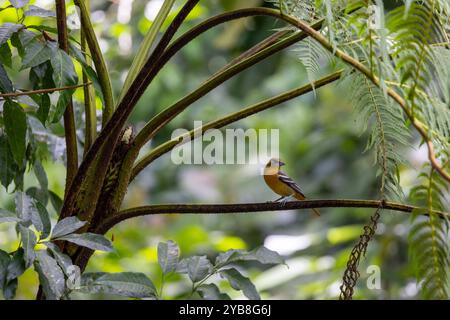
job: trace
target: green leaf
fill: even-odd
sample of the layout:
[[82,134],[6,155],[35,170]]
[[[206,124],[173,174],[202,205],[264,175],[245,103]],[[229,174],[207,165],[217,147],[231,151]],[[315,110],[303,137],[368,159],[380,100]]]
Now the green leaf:
[[[47,88],[53,88],[56,86],[53,80],[53,69],[49,60],[45,62],[30,69],[29,75],[29,79],[32,84],[34,89]],[[36,102],[39,104],[39,101]]]
[[48,202],[48,193],[40,188],[36,187],[31,187],[27,189],[25,193],[36,201],[39,202],[45,206]]
[[3,186],[7,188],[13,180],[18,170],[17,164],[15,163],[13,155],[7,139],[6,135],[0,133],[0,181]]
[[60,214],[63,203],[62,199],[55,193],[54,192],[49,190],[50,201],[53,207],[58,214],[59,212]]
[[237,270],[232,268],[226,270],[220,271],[220,275],[227,279],[233,289],[237,290],[241,290],[246,297],[252,300],[260,300],[260,297],[253,283],[249,279],[245,277]]
[[10,147],[15,160],[18,166],[22,167],[24,162],[26,146],[26,137],[27,125],[25,112],[23,110],[18,104],[12,101],[8,100],[4,103],[3,109],[4,107],[3,113],[5,124],[5,129]]
[[39,276],[39,280],[44,292],[46,299],[51,300],[57,300],[61,298],[65,291],[65,281],[64,274],[54,258],[49,255],[46,251],[37,251],[36,256],[35,269]]
[[15,197],[16,213],[23,223],[31,222],[31,218],[32,214],[36,209],[34,206],[34,203],[32,198],[26,194],[22,192],[16,192]]
[[37,242],[36,236],[35,235],[33,231],[26,227],[20,224],[18,224],[18,226],[19,232],[21,236],[22,246],[24,251],[24,255],[25,267],[26,269],[30,267],[33,263],[35,259],[36,255],[35,254],[34,248]]
[[56,16],[55,12],[48,10],[32,5],[31,4],[28,8],[28,10],[24,12],[24,15],[27,16],[34,16],[46,18],[49,17],[56,17]]
[[39,95],[39,98],[36,98],[39,108],[37,111],[36,115],[37,117],[44,126],[46,126],[46,122],[48,118],[51,104],[50,98],[48,94]]
[[23,248],[19,248],[13,255],[12,259],[9,264],[7,270],[6,281],[8,282],[14,279],[15,279],[24,273],[26,269],[25,267],[24,252]]
[[105,105],[104,97],[102,91],[99,79],[97,74],[93,68],[85,64],[81,64],[82,67],[87,76],[92,83],[94,87],[96,93],[102,102],[103,105]]
[[[20,43],[24,50],[33,40],[36,41],[37,41],[37,36],[38,38],[39,34],[33,32],[27,29],[22,29],[17,33]],[[22,53],[25,54],[25,51]]]
[[45,43],[40,40],[36,39],[32,39],[28,45],[24,46],[24,54],[22,64],[22,70],[30,67],[34,67],[43,63],[49,60],[53,56],[53,52],[49,46]]
[[3,43],[5,44],[0,45],[0,63],[11,68],[12,66],[12,57],[11,48],[10,48],[8,43]]
[[2,43],[4,44],[0,45],[0,63],[7,66],[11,68],[12,66],[12,55],[10,47],[8,43]]
[[4,290],[3,289],[6,283],[6,278],[7,268],[11,260],[11,259],[8,253],[0,249],[0,290]]
[[53,70],[53,79],[56,87],[61,87],[73,85],[77,84],[78,80],[77,74],[76,74],[72,60],[68,54],[62,50],[58,48],[59,49],[53,50],[53,54],[50,60]]
[[62,237],[58,237],[58,240],[63,240],[71,242],[81,246],[89,248],[93,250],[107,251],[108,252],[113,251],[113,247],[111,242],[103,236],[98,234],[90,233],[85,233],[81,234],[70,234]]
[[7,211],[7,210],[0,209],[0,223],[9,222],[16,222],[20,221],[20,220],[15,213]]
[[75,90],[65,90],[60,92],[56,107],[54,111],[52,119],[52,123],[56,123],[60,120],[64,113],[67,107],[70,102],[70,100],[74,91]]
[[197,290],[202,299],[209,300],[231,300],[231,299],[227,294],[223,293],[221,293],[219,289],[215,284],[211,283],[212,284],[205,284],[198,287]]
[[60,267],[61,267],[64,273],[68,276],[69,276],[70,268],[73,267],[73,264],[70,257],[67,255],[62,253],[58,246],[53,243],[47,241],[46,245],[47,247],[50,251]]
[[[77,74],[76,74],[72,60],[68,54],[62,50],[58,48],[56,48],[53,55],[51,59],[51,63],[53,70],[53,80],[57,88],[58,87],[62,87],[69,86],[77,84],[78,80]],[[65,91],[60,91],[60,95],[57,104],[56,109],[53,116],[52,122],[55,123],[59,121],[63,114],[69,102],[74,90],[63,90]]]
[[156,290],[151,280],[142,273],[122,272],[124,273],[89,273],[83,274],[81,282],[82,284],[80,291],[88,293],[104,293],[136,298],[156,298]]
[[33,167],[36,178],[37,178],[40,185],[43,190],[47,190],[48,188],[48,181],[46,173],[40,161],[38,161],[38,160],[34,162]]
[[2,23],[0,26],[0,45],[4,44],[5,42],[9,40],[10,37],[21,28],[24,26],[22,24],[6,23]]
[[75,59],[79,62],[83,70],[86,74],[88,78],[92,83],[94,87],[95,91],[97,95],[101,100],[103,105],[105,105],[105,103],[100,83],[98,76],[94,69],[90,66],[88,65],[86,60],[82,52],[79,48],[72,44],[70,44],[70,52]]
[[11,80],[10,80],[6,71],[3,66],[3,65],[0,64],[0,92],[4,93],[8,93],[13,92],[14,89],[13,88]]
[[231,263],[243,261],[257,261],[263,264],[285,264],[284,260],[277,252],[270,250],[263,246],[261,246],[249,252],[246,252],[242,250],[230,250],[219,254],[216,259],[215,263],[218,265],[223,266]]
[[0,45],[0,63],[7,66],[11,68],[12,66],[12,55],[10,47],[8,43],[2,43],[4,44]]
[[177,266],[180,252],[178,245],[174,241],[170,240],[167,242],[161,242],[158,244],[158,248],[157,252],[158,256],[158,262],[162,270],[163,274],[166,274],[175,271]]
[[225,252],[221,252],[216,258],[215,263],[216,266],[222,266],[237,260],[237,259],[242,258],[243,255],[245,255],[245,251],[232,249]]
[[194,256],[186,259],[187,263],[187,268],[188,274],[191,280],[195,283],[205,278],[212,270],[212,265],[206,256]]
[[28,4],[29,2],[29,0],[9,0],[12,5],[16,8],[22,8]]
[[41,238],[43,239],[47,238],[50,234],[51,230],[51,223],[49,214],[45,206],[43,205],[39,202],[34,202],[34,207],[35,205],[36,210],[32,212],[32,216],[31,217],[33,225],[34,225],[39,232],[41,232]]
[[285,264],[285,261],[277,252],[270,250],[263,246],[262,246],[253,250],[246,255],[245,255],[244,259],[247,260],[255,260],[263,264]]
[[9,281],[8,281],[5,285],[3,289],[3,295],[6,300],[11,300],[15,297],[18,284],[18,279],[16,278]]
[[52,239],[58,238],[69,234],[74,232],[78,230],[86,224],[86,221],[81,221],[76,217],[67,217],[58,222],[53,229],[52,234]]

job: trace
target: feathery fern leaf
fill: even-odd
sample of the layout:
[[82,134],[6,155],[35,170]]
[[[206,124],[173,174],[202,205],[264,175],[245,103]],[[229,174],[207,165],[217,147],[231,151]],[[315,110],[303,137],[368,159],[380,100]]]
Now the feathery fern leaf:
[[301,1],[295,0],[266,0],[281,10],[281,12],[294,16],[302,20],[309,22],[315,21],[317,18],[317,14],[316,9],[315,0],[305,0]]
[[394,10],[388,14],[388,26],[394,37],[393,51],[392,54],[397,69],[400,75],[401,83],[406,84],[405,96],[409,103],[412,112],[414,116],[416,111],[427,104],[418,95],[419,90],[428,92],[434,97],[439,90],[439,78],[435,77],[436,73],[436,62],[432,53],[431,44],[438,42],[444,42],[445,38],[440,27],[440,22],[435,13],[436,9],[436,0],[432,0],[427,2],[415,1],[410,4],[409,10],[402,6]]
[[[424,181],[423,184],[412,189],[410,195],[411,199],[417,203],[427,208],[425,211],[421,210],[414,212],[412,217],[413,225],[409,233],[410,255],[415,266],[417,278],[419,282],[422,295],[425,299],[449,299],[448,274],[450,265],[449,230],[448,219],[437,214],[434,210],[445,211],[445,192],[448,192],[448,187],[444,180],[427,163],[426,167],[428,173],[423,172],[420,176]],[[423,217],[423,212],[429,215]]]
[[362,129],[366,130],[369,124],[372,128],[366,150],[374,149],[376,156],[376,163],[380,166],[379,175],[381,176],[380,191],[383,198],[403,199],[403,192],[399,182],[398,168],[399,164],[405,162],[400,152],[401,147],[408,146],[409,132],[405,125],[405,121],[401,112],[383,93],[379,88],[374,86],[371,82],[361,75],[352,75],[349,79],[351,86],[351,101],[353,102],[358,118],[358,123],[362,124]]
[[307,73],[308,79],[311,83],[316,79],[321,67],[322,63],[328,63],[332,61],[332,57],[330,53],[325,49],[317,42],[311,38],[307,38],[299,44],[295,50],[298,54],[300,60],[305,68]]

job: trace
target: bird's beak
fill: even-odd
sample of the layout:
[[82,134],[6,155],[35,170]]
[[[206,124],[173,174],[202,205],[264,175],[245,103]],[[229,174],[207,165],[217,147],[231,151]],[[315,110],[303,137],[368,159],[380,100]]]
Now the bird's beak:
[[281,161],[279,161],[279,165],[280,167],[285,165],[285,163]]

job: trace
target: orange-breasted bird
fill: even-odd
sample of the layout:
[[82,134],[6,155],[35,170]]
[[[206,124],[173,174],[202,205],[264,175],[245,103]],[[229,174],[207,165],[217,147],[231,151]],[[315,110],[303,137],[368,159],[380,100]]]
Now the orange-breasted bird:
[[[276,193],[282,197],[275,200],[276,202],[281,200],[284,204],[289,198],[294,198],[298,200],[305,200],[306,198],[303,192],[297,183],[294,182],[287,174],[280,170],[281,166],[286,165],[278,159],[272,158],[267,164],[264,169],[264,179],[267,185]],[[316,209],[312,208],[313,212],[320,217],[320,212]]]

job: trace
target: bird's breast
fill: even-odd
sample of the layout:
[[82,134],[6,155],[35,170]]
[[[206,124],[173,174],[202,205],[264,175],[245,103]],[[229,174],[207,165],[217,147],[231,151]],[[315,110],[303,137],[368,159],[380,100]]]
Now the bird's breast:
[[264,175],[264,179],[267,185],[276,193],[281,196],[289,196],[293,194],[294,193],[292,189],[287,185],[283,183],[278,179],[277,175]]

